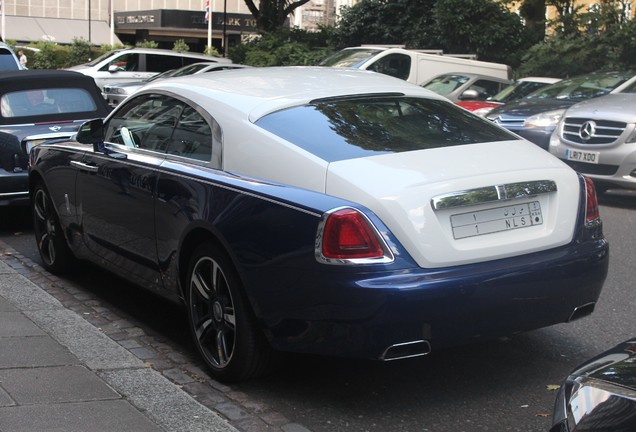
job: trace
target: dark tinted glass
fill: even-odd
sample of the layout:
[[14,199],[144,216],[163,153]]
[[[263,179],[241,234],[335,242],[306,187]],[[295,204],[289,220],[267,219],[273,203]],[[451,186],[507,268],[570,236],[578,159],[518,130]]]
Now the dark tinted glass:
[[15,70],[19,70],[19,67],[13,54],[9,51],[4,49],[0,49],[0,71]]
[[146,58],[146,71],[151,72],[164,72],[173,69],[177,69],[183,67],[182,57],[178,56],[165,55],[153,54],[145,54]]
[[287,109],[270,114],[257,121],[257,125],[329,162],[375,155],[476,143],[517,139],[514,135],[446,101],[395,96],[372,97],[322,100],[303,106]]

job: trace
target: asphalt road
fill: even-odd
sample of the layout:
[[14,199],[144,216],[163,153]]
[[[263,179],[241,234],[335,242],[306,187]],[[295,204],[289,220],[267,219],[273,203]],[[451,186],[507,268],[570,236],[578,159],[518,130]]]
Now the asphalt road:
[[[423,358],[387,363],[367,362],[307,356],[293,356],[285,368],[273,376],[232,386],[234,390],[243,394],[242,404],[247,410],[265,406],[313,432],[352,431],[432,431],[436,432],[515,431],[547,431],[550,425],[553,404],[556,393],[552,386],[558,385],[571,369],[584,360],[636,334],[636,296],[633,291],[633,257],[636,251],[636,192],[615,192],[601,197],[601,211],[605,232],[611,247],[610,272],[594,315],[572,323],[554,326],[507,339],[434,353]],[[99,296],[103,306],[124,310],[145,326],[159,332],[182,350],[194,350],[184,339],[186,328],[180,309],[155,298],[91,266],[71,278],[75,283]],[[38,262],[28,211],[0,208],[0,239],[27,257]],[[165,319],[168,313],[176,319]]]

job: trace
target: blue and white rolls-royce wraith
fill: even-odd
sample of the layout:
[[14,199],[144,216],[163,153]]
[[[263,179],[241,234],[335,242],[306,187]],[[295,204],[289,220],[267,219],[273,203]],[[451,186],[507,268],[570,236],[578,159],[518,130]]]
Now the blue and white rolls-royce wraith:
[[423,355],[437,349],[567,322],[593,312],[608,270],[608,244],[603,235],[593,184],[544,150],[418,86],[373,72],[318,68],[254,68],[170,79],[150,84],[126,100],[105,119],[84,123],[75,139],[40,144],[31,151],[30,184],[36,238],[45,268],[53,272],[68,271],[76,259],[90,260],[154,292],[184,303],[197,347],[216,378],[227,381],[251,378],[270,369],[282,351],[389,360]]

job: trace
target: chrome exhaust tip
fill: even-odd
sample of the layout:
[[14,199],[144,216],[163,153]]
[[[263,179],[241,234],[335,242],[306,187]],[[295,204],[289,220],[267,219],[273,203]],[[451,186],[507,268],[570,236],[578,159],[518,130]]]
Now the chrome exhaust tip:
[[589,315],[593,312],[595,307],[595,304],[596,303],[592,302],[575,308],[567,321],[567,322],[571,322]]
[[409,358],[427,355],[431,352],[431,344],[426,340],[417,340],[415,341],[407,342],[391,345],[384,351],[380,357],[380,360],[385,361],[389,361]]

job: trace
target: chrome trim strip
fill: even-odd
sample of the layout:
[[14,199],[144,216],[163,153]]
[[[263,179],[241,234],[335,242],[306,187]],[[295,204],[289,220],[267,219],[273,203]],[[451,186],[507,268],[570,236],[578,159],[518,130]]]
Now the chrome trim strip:
[[431,206],[435,211],[458,207],[482,204],[500,201],[524,198],[558,191],[555,181],[550,180],[532,181],[497,185],[454,192],[436,196],[431,199]]
[[[387,361],[399,360],[416,357],[427,355],[431,352],[431,345],[429,341],[425,340],[416,340],[409,342],[394,344],[385,349],[385,350],[380,356],[380,360],[389,362]],[[415,347],[417,345],[422,345],[425,349],[418,352],[414,351],[408,354],[404,354],[399,356],[393,357],[387,357],[391,350],[395,348],[399,348],[411,346]]]

